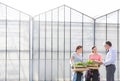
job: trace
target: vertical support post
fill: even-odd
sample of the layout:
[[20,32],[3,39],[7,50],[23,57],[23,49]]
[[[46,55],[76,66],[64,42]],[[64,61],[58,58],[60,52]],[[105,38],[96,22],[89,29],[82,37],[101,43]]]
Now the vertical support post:
[[[72,34],[71,29],[71,7],[70,10],[70,58],[71,56],[71,32]],[[71,70],[70,71],[70,81],[71,81]],[[70,69],[71,69],[71,65],[70,64]]]
[[63,80],[65,81],[65,4],[64,7],[64,48],[63,46],[64,50],[64,55],[63,62],[64,60],[63,71]]
[[53,9],[51,12],[51,81],[53,81]]
[[7,81],[7,21],[8,23],[7,18],[7,5],[6,7],[6,32],[5,30],[6,34],[6,50],[5,63],[5,81]]
[[[84,14],[82,14],[82,47],[84,43]],[[82,62],[83,60],[83,52],[84,54],[83,50],[84,48],[83,46],[82,53]]]
[[96,20],[94,18],[94,45],[95,47],[95,42],[96,36],[95,38],[96,34],[95,36],[96,32],[95,29],[96,31]]
[[[119,68],[119,9],[117,12],[117,68]],[[118,75],[117,76],[119,81],[119,73],[120,71],[118,69]]]
[[57,29],[57,69],[58,67],[57,72],[57,81],[59,81],[59,7],[58,10],[58,22],[57,26],[58,24]]
[[40,76],[41,78],[40,73],[40,14],[39,16],[39,20],[38,23],[39,21],[38,33],[38,81],[40,81]]

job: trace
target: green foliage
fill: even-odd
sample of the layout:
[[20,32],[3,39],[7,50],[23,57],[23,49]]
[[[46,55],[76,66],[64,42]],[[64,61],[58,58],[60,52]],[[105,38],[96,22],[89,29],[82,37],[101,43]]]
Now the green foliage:
[[87,62],[85,63],[89,64],[93,64],[93,61],[91,60],[87,60]]
[[86,63],[84,62],[77,62],[72,65],[74,66],[86,66]]

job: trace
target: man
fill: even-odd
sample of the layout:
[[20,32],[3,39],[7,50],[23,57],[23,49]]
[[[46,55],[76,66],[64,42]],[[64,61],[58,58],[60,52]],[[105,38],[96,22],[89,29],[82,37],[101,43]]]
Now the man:
[[104,45],[105,49],[107,50],[107,54],[104,62],[103,63],[106,67],[106,78],[107,80],[105,81],[114,81],[114,74],[116,69],[115,64],[116,56],[116,52],[112,47],[112,43],[110,41],[106,41]]

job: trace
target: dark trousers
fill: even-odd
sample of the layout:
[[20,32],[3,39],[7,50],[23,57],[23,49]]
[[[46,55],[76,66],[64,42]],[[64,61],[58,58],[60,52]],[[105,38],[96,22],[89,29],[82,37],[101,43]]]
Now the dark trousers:
[[99,75],[100,77],[99,72],[98,70],[94,70],[90,69],[90,71],[89,69],[86,75],[85,81],[100,81],[100,78]]
[[114,74],[116,69],[115,65],[111,64],[111,65],[106,66],[106,78],[107,80],[105,81],[114,81]]
[[77,77],[76,81],[82,81],[82,79],[83,73],[81,72],[77,72]]

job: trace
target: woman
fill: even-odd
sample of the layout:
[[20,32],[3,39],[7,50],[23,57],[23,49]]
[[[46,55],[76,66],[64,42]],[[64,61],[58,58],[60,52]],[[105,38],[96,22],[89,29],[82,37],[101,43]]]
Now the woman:
[[[82,53],[81,55],[82,50],[82,46],[78,45],[80,46],[77,46],[75,51],[71,56],[70,61],[72,65],[73,63],[82,61]],[[82,81],[82,77],[83,73],[81,72],[73,72],[72,81]]]
[[[97,69],[89,69],[86,74],[86,76],[85,81],[100,81],[100,77],[99,70]],[[97,51],[97,50],[96,46],[93,46],[92,48],[92,52],[89,56],[89,60],[92,60],[98,62],[98,63],[102,63],[102,59],[101,56]]]

